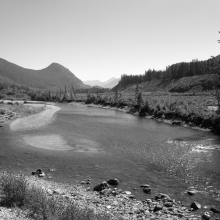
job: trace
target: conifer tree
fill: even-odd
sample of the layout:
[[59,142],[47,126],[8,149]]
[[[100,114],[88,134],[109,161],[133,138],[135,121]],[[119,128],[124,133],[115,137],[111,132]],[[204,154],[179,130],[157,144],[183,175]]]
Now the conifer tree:
[[140,91],[139,90],[139,84],[137,82],[135,92],[135,100],[138,105],[138,96]]
[[142,91],[141,93],[140,91],[137,97],[137,102],[139,109],[143,106],[144,103],[142,95]]
[[118,89],[116,87],[115,92],[114,100],[116,104],[118,101]]
[[90,100],[91,96],[89,92],[89,89],[87,92],[87,101]]
[[[218,73],[218,84],[217,84],[215,92],[217,92],[215,94],[218,104],[218,108],[217,112],[220,113],[220,59],[217,65]],[[220,40],[218,40],[218,43],[220,43]],[[220,34],[220,31],[219,32]]]

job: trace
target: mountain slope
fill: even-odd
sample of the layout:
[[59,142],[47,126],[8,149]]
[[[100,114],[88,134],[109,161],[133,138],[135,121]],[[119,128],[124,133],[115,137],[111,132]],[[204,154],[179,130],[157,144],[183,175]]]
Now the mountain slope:
[[[155,91],[164,92],[202,92],[210,90],[213,90],[216,85],[216,82],[218,82],[218,75],[216,74],[207,74],[203,75],[197,75],[190,77],[184,77],[180,79],[154,79],[150,81],[140,83],[139,85],[139,89],[143,92],[157,92]],[[133,84],[123,85],[118,84],[114,89],[118,88],[117,89],[122,92],[130,92],[134,93],[136,89],[136,83],[131,83]]]
[[85,88],[89,86],[84,85],[80,79],[79,79],[71,72],[66,68],[59,64],[55,63],[53,63],[47,67],[41,70],[36,70],[28,69],[24,68],[0,58],[0,83],[4,83],[20,85],[28,86],[33,88],[42,89],[49,89],[54,90],[62,88],[62,89],[66,86],[70,89],[72,84],[75,88]]

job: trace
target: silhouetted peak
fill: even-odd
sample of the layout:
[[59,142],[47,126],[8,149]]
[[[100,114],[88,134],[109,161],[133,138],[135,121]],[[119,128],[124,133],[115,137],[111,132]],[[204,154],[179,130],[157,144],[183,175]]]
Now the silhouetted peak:
[[65,68],[66,70],[66,68],[58,63],[54,63],[56,62],[52,63],[46,68]]
[[50,70],[54,72],[68,72],[69,73],[70,72],[71,74],[71,71],[68,71],[70,70],[65,67],[57,63],[53,63],[49,65],[46,69]]

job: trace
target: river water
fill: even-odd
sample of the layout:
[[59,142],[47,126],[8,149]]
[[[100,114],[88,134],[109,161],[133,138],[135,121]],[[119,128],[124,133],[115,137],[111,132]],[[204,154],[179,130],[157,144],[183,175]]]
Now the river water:
[[[154,193],[161,192],[166,193],[177,200],[181,200],[186,206],[195,200],[199,202],[204,206],[210,206],[211,204],[220,205],[220,138],[209,132],[201,131],[193,129],[170,125],[154,120],[141,118],[118,111],[107,109],[90,107],[82,104],[75,103],[73,104],[57,104],[61,109],[55,115],[52,123],[40,129],[25,131],[11,131],[8,125],[0,129],[0,170],[10,169],[16,171],[21,171],[28,175],[33,171],[41,167],[46,173],[51,174],[51,180],[59,182],[64,182],[76,184],[84,180],[91,179],[92,187],[102,181],[112,178],[117,178],[120,182],[119,188],[131,191],[138,199],[142,200],[151,197]],[[146,183],[152,185],[152,194],[144,194],[138,185]],[[196,187],[200,192],[192,197],[188,196],[184,191],[191,186]],[[57,170],[51,173],[49,171],[50,167]]]

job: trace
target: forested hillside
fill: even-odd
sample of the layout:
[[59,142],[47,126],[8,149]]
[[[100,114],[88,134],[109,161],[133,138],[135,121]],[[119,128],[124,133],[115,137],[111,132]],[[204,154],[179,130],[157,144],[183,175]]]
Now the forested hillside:
[[144,72],[146,73],[142,75],[125,75],[127,74],[122,75],[118,85],[116,86],[119,90],[123,90],[130,91],[134,89],[132,85],[139,83],[143,91],[161,91],[180,92],[184,92],[192,90],[197,90],[204,91],[213,89],[218,79],[217,74],[220,74],[220,55],[206,61],[202,61],[194,60],[191,62],[183,62],[179,63],[166,67],[166,70],[160,70],[158,71],[149,69],[149,70]]

